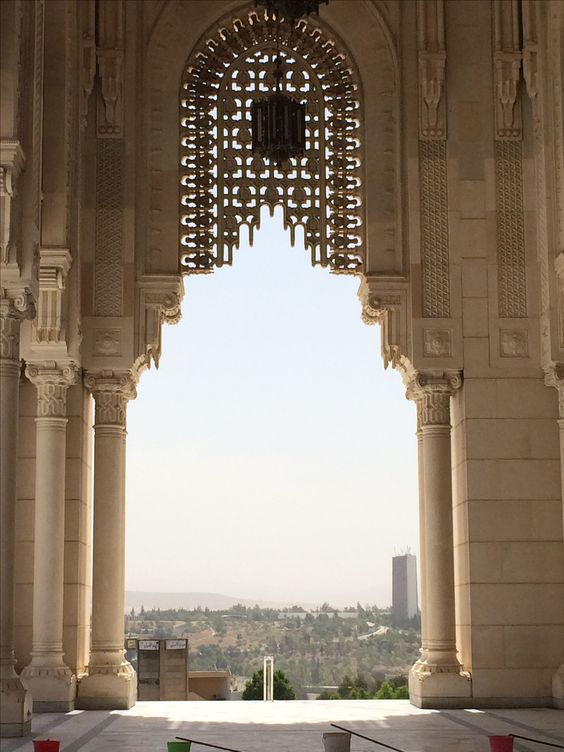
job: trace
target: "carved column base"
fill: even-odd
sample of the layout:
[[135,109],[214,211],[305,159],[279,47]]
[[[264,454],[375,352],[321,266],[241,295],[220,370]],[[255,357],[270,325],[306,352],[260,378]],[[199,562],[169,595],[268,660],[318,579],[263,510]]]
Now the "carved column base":
[[420,708],[436,709],[447,708],[465,708],[471,706],[472,696],[472,684],[470,674],[461,670],[460,664],[450,667],[445,665],[437,666],[418,661],[412,668],[409,675],[409,688],[410,702]]
[[81,709],[114,710],[125,710],[131,708],[137,702],[137,675],[130,663],[122,658],[119,664],[112,663],[108,660],[103,664],[103,655],[97,656],[92,655],[92,661],[96,660],[96,663],[91,662],[87,674],[79,683],[76,707]]
[[25,736],[31,733],[32,708],[32,695],[20,678],[14,672],[14,676],[0,679],[0,737],[18,737]]
[[562,664],[553,677],[552,682],[552,691],[554,707],[564,709],[564,664]]
[[63,662],[62,652],[56,661],[51,654],[47,656],[33,655],[31,664],[24,668],[21,675],[33,695],[33,712],[67,712],[74,709],[74,705],[76,694],[76,678],[72,672]]

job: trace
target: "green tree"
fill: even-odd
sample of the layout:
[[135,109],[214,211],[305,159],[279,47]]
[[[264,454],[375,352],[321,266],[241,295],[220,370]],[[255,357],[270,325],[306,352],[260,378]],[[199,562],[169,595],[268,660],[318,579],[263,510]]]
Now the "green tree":
[[[282,670],[278,669],[274,672],[273,682],[274,700],[296,700],[296,695],[285,673]],[[242,700],[263,700],[264,673],[262,668],[260,670],[254,673],[251,680],[246,683],[245,689],[242,695]]]
[[409,699],[409,691],[408,686],[404,684],[396,688],[395,693],[395,699]]
[[376,699],[386,700],[387,699],[395,699],[395,693],[388,681],[384,681],[376,693]]

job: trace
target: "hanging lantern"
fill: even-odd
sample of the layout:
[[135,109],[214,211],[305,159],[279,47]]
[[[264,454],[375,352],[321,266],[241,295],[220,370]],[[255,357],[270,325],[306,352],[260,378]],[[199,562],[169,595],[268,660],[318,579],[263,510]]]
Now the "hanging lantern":
[[323,1],[326,5],[329,0],[255,0],[255,6],[261,6],[266,7],[269,12],[275,12],[278,17],[282,16],[287,20],[293,23],[302,16],[307,15],[313,12],[319,15],[319,6]]
[[267,97],[256,100],[252,103],[252,148],[253,152],[273,162],[281,169],[282,164],[292,157],[302,157],[305,150],[305,105],[278,90]]

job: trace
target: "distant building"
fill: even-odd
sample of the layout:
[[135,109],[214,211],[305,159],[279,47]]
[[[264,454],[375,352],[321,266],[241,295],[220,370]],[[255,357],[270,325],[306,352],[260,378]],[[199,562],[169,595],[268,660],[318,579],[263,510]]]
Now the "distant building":
[[416,560],[415,555],[409,553],[393,557],[392,562],[392,622],[394,626],[402,626],[418,615],[417,575]]

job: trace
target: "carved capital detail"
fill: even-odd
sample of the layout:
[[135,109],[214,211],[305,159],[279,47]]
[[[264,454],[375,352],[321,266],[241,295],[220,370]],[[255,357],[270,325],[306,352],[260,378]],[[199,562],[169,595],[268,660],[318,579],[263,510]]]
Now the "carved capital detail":
[[402,364],[408,354],[407,309],[407,290],[406,283],[400,280],[380,278],[376,279],[364,278],[358,292],[362,307],[362,319],[367,325],[381,324],[381,342],[382,354],[385,369],[391,364],[394,368],[402,368]]
[[37,317],[33,324],[33,336],[36,344],[57,344],[65,338],[63,314],[63,295],[65,288],[66,278],[71,265],[71,254],[67,248],[40,248],[39,293],[37,307]]
[[178,275],[148,275],[141,278],[139,285],[138,310],[138,337],[137,348],[138,358],[148,367],[152,360],[158,368],[161,352],[161,331],[163,323],[174,324],[179,323],[181,316],[181,304],[184,293],[183,281]]
[[564,363],[553,363],[552,365],[545,369],[545,383],[547,386],[556,388],[558,392],[559,404],[559,418],[564,420]]
[[28,364],[26,368],[26,376],[37,387],[37,417],[58,417],[62,418],[66,417],[66,399],[68,387],[77,383],[80,375],[80,369],[76,363],[71,362],[60,367],[55,361],[46,361],[40,364]]
[[456,390],[462,386],[462,374],[458,371],[450,371],[436,372],[416,372],[407,387],[406,394],[407,398],[416,402],[417,408],[418,430],[427,426],[450,426],[450,399]]
[[21,290],[12,296],[8,290],[0,288],[0,358],[19,362],[20,356],[19,337],[21,320],[31,318],[35,315],[35,308],[32,295],[27,289]]
[[95,398],[95,422],[96,426],[105,425],[112,425],[125,427],[127,402],[136,397],[136,381],[131,372],[100,371],[95,373],[87,372],[84,381],[85,385]]

